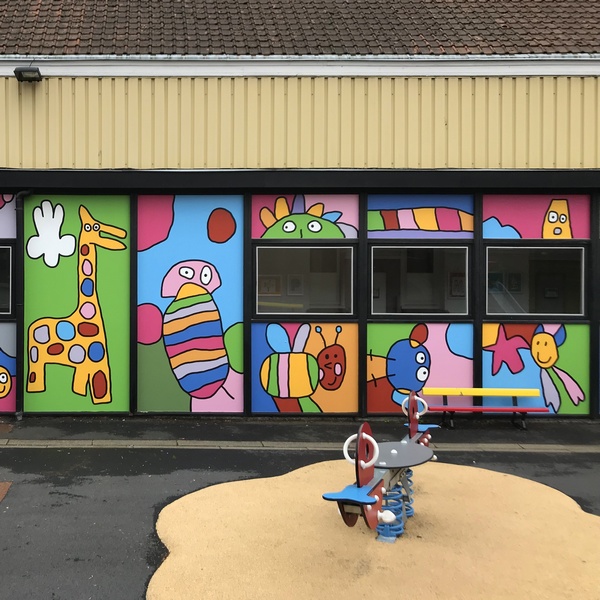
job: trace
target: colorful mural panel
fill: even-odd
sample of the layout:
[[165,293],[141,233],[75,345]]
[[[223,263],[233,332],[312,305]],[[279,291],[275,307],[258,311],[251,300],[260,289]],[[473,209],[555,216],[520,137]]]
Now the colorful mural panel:
[[[553,414],[589,414],[589,392],[589,348],[590,338],[588,325],[578,324],[553,324],[485,323],[483,327],[483,387],[511,387],[540,389],[540,397],[520,398],[519,404],[525,406],[547,406]],[[485,397],[483,404],[493,406],[499,404],[499,399]]]
[[138,201],[138,411],[145,412],[231,413],[243,410],[243,197],[239,196],[139,196]]
[[16,204],[15,195],[11,194],[0,194],[0,238],[7,239],[16,239]]
[[351,323],[253,323],[252,328],[252,411],[256,413],[355,413],[358,409],[358,326]]
[[12,413],[16,411],[16,323],[0,323],[0,413]]
[[483,197],[483,237],[487,239],[544,239],[549,240],[590,239],[590,198],[586,195],[557,195],[487,195]]
[[[370,323],[367,332],[367,411],[372,414],[401,412],[401,403],[411,391],[419,392],[425,387],[473,387],[473,329],[471,324],[423,323]],[[442,398],[427,396],[428,404],[437,405],[442,403]],[[471,405],[471,399],[461,398],[456,404]]]
[[398,195],[374,194],[368,196],[368,238],[380,239],[457,238],[464,239],[473,237],[473,216],[474,198],[469,195]]
[[107,196],[29,196],[24,203],[25,240],[25,358],[24,411],[29,412],[117,412],[129,410],[129,246],[128,241],[129,219],[129,197]]
[[296,195],[257,195],[252,198],[252,238],[297,240],[298,239],[333,239],[356,238],[358,229],[358,195],[306,195],[298,194]]

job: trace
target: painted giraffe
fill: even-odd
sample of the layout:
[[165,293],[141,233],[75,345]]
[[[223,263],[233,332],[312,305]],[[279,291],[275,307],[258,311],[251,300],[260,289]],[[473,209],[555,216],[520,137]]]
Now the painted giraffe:
[[72,367],[74,371],[72,391],[86,397],[89,384],[93,404],[111,403],[111,388],[106,336],[97,292],[96,251],[98,247],[110,250],[121,250],[126,248],[125,243],[102,235],[104,234],[124,239],[127,234],[124,230],[95,220],[84,206],[79,207],[81,226],[78,243],[78,304],[74,312],[63,318],[43,317],[32,323],[28,330],[28,363],[27,392],[41,392],[45,390],[45,368],[47,364],[57,364]]

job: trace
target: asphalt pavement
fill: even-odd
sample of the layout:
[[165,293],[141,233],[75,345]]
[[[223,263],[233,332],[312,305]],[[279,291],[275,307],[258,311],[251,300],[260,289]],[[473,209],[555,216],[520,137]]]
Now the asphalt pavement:
[[[20,420],[8,416],[0,421],[0,481],[10,485],[0,502],[0,598],[71,600],[135,600],[144,598],[147,584],[167,553],[155,532],[156,519],[162,507],[190,492],[223,482],[279,475],[315,462],[341,458],[344,439],[356,432],[361,418],[295,418],[169,417],[27,416]],[[516,428],[508,418],[490,420],[459,418],[454,429],[434,429],[432,444],[440,461],[487,468],[528,478],[551,486],[573,497],[584,510],[600,516],[600,420],[528,418],[526,431]],[[399,440],[407,433],[401,418],[370,418],[374,436],[379,441]],[[354,475],[349,465],[349,484]],[[314,490],[319,496],[326,490]]]

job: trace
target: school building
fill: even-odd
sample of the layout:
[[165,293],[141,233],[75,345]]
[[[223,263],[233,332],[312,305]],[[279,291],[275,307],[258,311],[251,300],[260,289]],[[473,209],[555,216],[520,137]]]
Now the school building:
[[[540,395],[518,397],[519,406],[549,409],[542,418],[600,416],[600,44],[593,32],[600,26],[600,2],[422,2],[261,1],[110,3],[98,0],[11,3],[0,0],[0,399],[0,413],[195,414],[262,415],[384,415],[398,413],[408,392],[441,387],[533,388]],[[453,405],[495,407],[512,403],[510,398],[462,396]],[[442,395],[429,395],[429,404],[441,404]]]

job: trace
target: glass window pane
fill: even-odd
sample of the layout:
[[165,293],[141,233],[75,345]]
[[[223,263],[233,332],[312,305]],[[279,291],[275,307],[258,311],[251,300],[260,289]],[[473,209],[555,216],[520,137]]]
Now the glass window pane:
[[11,247],[0,247],[0,313],[7,314],[11,314]]
[[467,272],[467,263],[468,249],[464,247],[373,247],[372,252],[372,314],[409,313],[441,313],[466,314],[468,309],[467,298],[468,281]]
[[556,315],[582,315],[584,311],[583,302],[583,278],[584,256],[582,248],[507,248],[489,247],[487,251],[487,314],[516,314],[520,313]]
[[353,312],[352,299],[352,265],[353,249],[349,247],[263,247],[257,249],[257,313],[263,314],[274,313],[301,313],[334,314]]

